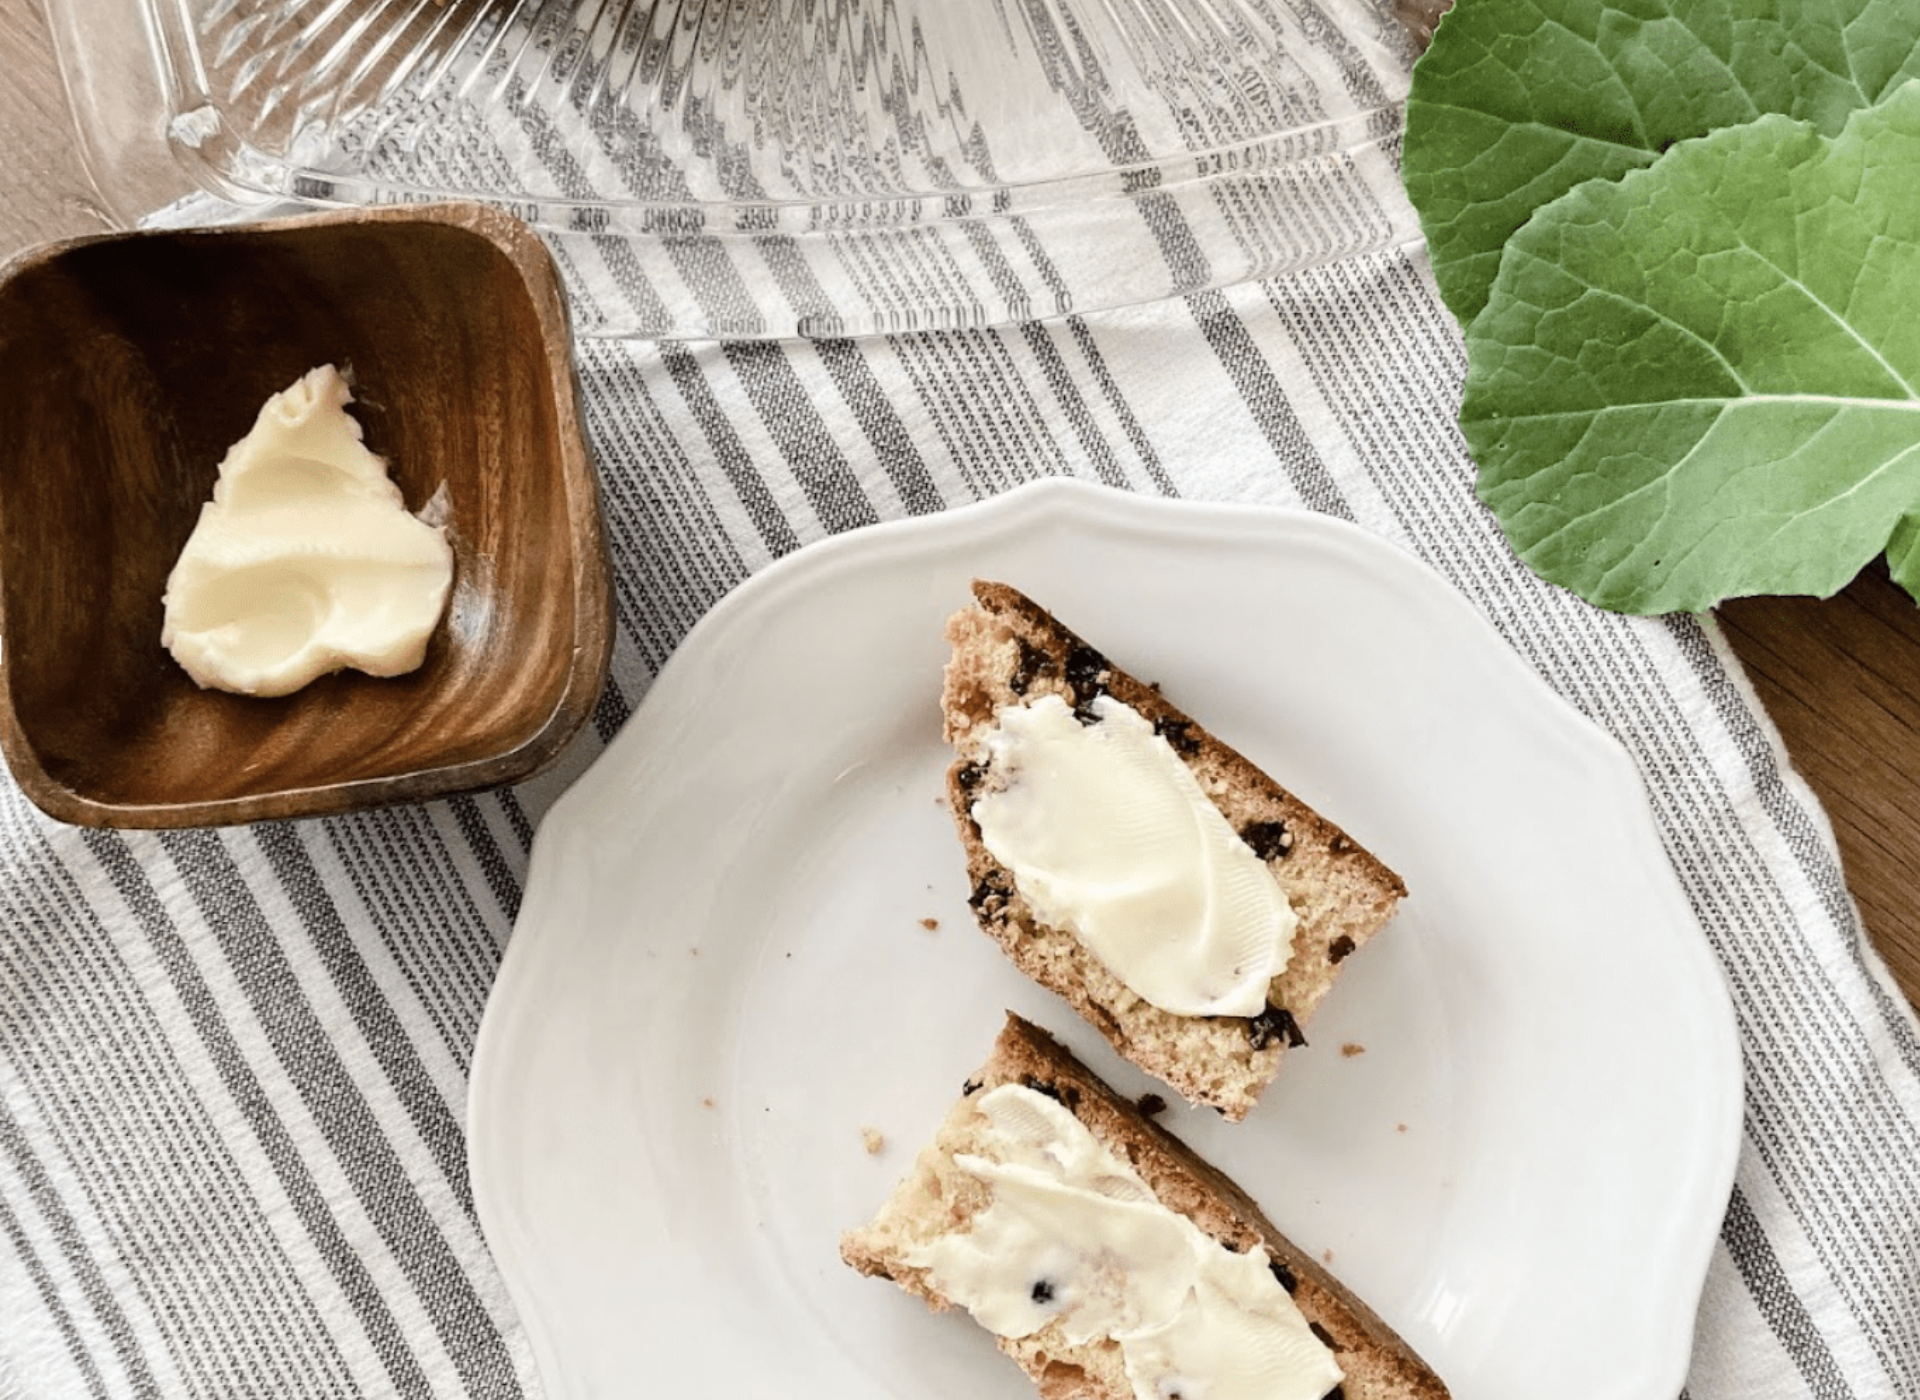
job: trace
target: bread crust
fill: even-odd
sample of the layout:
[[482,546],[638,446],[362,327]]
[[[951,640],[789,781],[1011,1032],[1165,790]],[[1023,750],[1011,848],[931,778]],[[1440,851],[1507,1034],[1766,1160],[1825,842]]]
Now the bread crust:
[[[991,1199],[990,1189],[952,1162],[978,1131],[977,1094],[1004,1083],[1021,1083],[1054,1095],[1109,1150],[1130,1164],[1165,1206],[1187,1216],[1205,1233],[1238,1252],[1260,1244],[1288,1278],[1299,1310],[1334,1351],[1346,1378],[1338,1390],[1348,1400],[1447,1400],[1447,1387],[1392,1329],[1316,1260],[1285,1238],[1241,1188],[1099,1079],[1048,1033],[1010,1011],[993,1049],[907,1177],[869,1225],[846,1233],[840,1247],[843,1260],[864,1275],[887,1278],[939,1311],[955,1306],[931,1283],[926,1270],[906,1263],[908,1253],[942,1235],[963,1232]],[[1054,1323],[1025,1339],[995,1338],[1000,1348],[1022,1366],[1046,1400],[1133,1400],[1116,1342],[1072,1346]]]
[[[1066,1000],[1127,1059],[1166,1082],[1192,1102],[1209,1104],[1234,1121],[1243,1118],[1275,1075],[1286,1048],[1304,1043],[1304,1028],[1338,975],[1339,966],[1386,924],[1406,890],[1400,878],[1368,850],[1147,684],[1120,668],[1027,596],[1003,582],[974,581],[975,604],[951,616],[945,629],[953,650],[945,674],[942,699],[945,738],[956,753],[946,777],[947,799],[965,855],[972,908],[978,923],[1024,973]],[[985,743],[1000,708],[1056,694],[1082,714],[1100,692],[1111,695],[1148,719],[1193,772],[1202,789],[1263,859],[1300,919],[1292,960],[1268,988],[1268,1010],[1259,1017],[1190,1017],[1162,1011],[1136,996],[1072,935],[1041,922],[1015,887],[1013,876],[986,848],[970,808],[986,767]]]

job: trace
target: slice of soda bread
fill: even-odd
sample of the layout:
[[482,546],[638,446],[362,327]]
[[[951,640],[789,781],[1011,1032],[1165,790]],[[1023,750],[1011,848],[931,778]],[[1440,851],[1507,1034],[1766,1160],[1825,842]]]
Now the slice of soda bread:
[[[947,796],[965,852],[974,916],[1023,972],[1068,1001],[1130,1061],[1174,1087],[1192,1102],[1209,1104],[1234,1121],[1243,1118],[1275,1074],[1284,1049],[1304,1043],[1303,1026],[1334,982],[1342,963],[1385,923],[1406,891],[1399,877],[1334,824],[1305,804],[1149,686],[1125,672],[1025,595],[1004,583],[975,581],[975,604],[951,616],[945,631],[953,647],[943,689],[944,734],[956,755],[947,775]],[[1119,700],[1149,721],[1198,780],[1200,787],[1281,886],[1298,922],[1290,961],[1269,985],[1266,1010],[1251,1016],[1193,1016],[1164,1011],[1135,994],[1072,933],[1042,922],[1016,886],[1013,874],[987,849],[971,809],[989,775],[988,743],[1002,709],[1056,694],[1084,720],[1098,695]]]
[[[865,1275],[888,1278],[939,1311],[956,1305],[933,1280],[933,1270],[913,1261],[941,1238],[967,1234],[994,1199],[994,1187],[955,1160],[994,1151],[986,1139],[987,1116],[977,1106],[1001,1085],[1024,1085],[1060,1103],[1163,1204],[1236,1255],[1263,1248],[1273,1278],[1286,1290],[1312,1334],[1328,1347],[1341,1375],[1326,1395],[1352,1400],[1446,1400],[1447,1387],[1393,1330],[1311,1257],[1286,1240],[1242,1190],[1096,1077],[1046,1032],[1010,1013],[995,1046],[911,1169],[869,1224],[846,1233],[840,1246],[844,1261]],[[1120,1345],[1105,1335],[1074,1342],[1058,1318],[1023,1337],[996,1336],[997,1345],[1026,1371],[1045,1400],[1137,1400]]]

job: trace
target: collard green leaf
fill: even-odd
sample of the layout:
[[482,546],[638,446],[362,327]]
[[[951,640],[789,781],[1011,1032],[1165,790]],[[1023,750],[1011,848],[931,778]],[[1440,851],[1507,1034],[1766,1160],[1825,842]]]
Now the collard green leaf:
[[1505,243],[1536,209],[1590,178],[1614,178],[1649,165],[1672,144],[1773,112],[1809,121],[1824,135],[1836,134],[1852,111],[1878,102],[1908,78],[1920,76],[1920,0],[1457,0],[1414,70],[1407,110],[1402,179],[1421,218],[1442,296],[1464,326],[1480,311]]
[[1860,110],[1831,141],[1809,125],[1774,115],[1677,146],[1645,171],[1583,185],[1542,210],[1509,242],[1487,305],[1467,331],[1469,366],[1460,423],[1481,469],[1479,489],[1522,557],[1540,574],[1605,607],[1636,613],[1705,608],[1725,597],[1761,593],[1832,593],[1901,531],[1894,576],[1920,597],[1920,552],[1902,521],[1920,507],[1920,85],[1910,82],[1879,107]]

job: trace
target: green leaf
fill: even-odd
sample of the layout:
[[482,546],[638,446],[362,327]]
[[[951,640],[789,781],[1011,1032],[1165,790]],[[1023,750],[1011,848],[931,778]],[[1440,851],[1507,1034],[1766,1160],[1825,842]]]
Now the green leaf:
[[1920,0],[1460,0],[1437,26],[1431,46],[1415,67],[1407,108],[1402,179],[1422,222],[1442,296],[1464,326],[1479,312],[1494,277],[1503,245],[1536,209],[1590,178],[1612,179],[1649,165],[1672,144],[1773,112],[1812,122],[1824,135],[1836,134],[1852,111],[1878,102],[1908,78],[1920,76]]
[[[1778,115],[1677,146],[1644,172],[1585,184],[1542,210],[1509,242],[1486,308],[1467,330],[1469,362],[1460,423],[1481,470],[1479,489],[1521,555],[1537,572],[1602,606],[1633,613],[1705,608],[1725,597],[1759,593],[1829,594],[1846,583],[1920,503],[1920,81],[1908,83],[1880,107],[1858,111],[1835,140]],[[1920,597],[1920,562],[1903,547],[1895,576]]]
[[1910,514],[1903,517],[1895,529],[1888,546],[1887,555],[1893,579],[1911,595],[1920,598],[1920,515]]

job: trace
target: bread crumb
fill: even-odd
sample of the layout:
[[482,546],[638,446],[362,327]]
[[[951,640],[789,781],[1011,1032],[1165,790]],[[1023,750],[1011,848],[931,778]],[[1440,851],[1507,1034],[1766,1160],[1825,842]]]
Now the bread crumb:
[[1329,1265],[1333,1262],[1334,1256],[1334,1252],[1330,1247],[1322,1251],[1322,1262]]
[[1165,1112],[1168,1106],[1164,1097],[1155,1092],[1146,1092],[1136,1102],[1136,1108],[1143,1117],[1151,1118]]
[[702,1099],[702,1106],[710,1109],[715,1107],[715,1099],[711,1096],[707,1096]]
[[870,1126],[863,1126],[860,1131],[865,1150],[870,1155],[878,1155],[884,1150],[886,1143],[885,1135],[877,1129]]
[[1404,1134],[1408,1131],[1408,1125],[1404,1122],[1396,1123],[1396,1132]]
[[939,922],[937,918],[930,916],[919,919],[919,923],[922,928],[931,931],[936,931],[939,927]]
[[1347,1042],[1340,1047],[1342,1056],[1350,1058],[1365,1053],[1366,1046],[1355,1042]]

